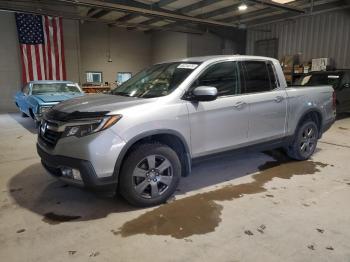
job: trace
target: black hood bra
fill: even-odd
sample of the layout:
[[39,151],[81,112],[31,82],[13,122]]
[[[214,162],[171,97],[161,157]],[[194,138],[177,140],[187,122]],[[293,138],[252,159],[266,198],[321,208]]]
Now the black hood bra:
[[49,110],[45,115],[45,119],[46,118],[49,120],[53,120],[65,122],[73,120],[79,120],[89,118],[97,118],[105,116],[106,114],[110,112],[111,111],[106,111],[88,112],[84,112],[76,111],[69,113],[59,111],[52,109],[53,110]]

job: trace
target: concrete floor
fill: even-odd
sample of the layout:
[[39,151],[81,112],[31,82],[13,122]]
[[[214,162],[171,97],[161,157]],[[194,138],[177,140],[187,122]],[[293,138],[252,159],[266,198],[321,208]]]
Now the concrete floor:
[[18,114],[1,114],[0,120],[0,261],[231,261],[350,261],[350,211],[349,207],[350,191],[350,118],[342,118],[324,135],[312,160],[304,162],[291,162],[276,154],[271,156],[261,153],[249,153],[227,156],[196,164],[190,177],[182,179],[175,200],[159,207],[144,209],[133,208],[120,199],[110,198],[65,185],[47,175],[41,166],[35,148],[36,137],[32,122],[28,118],[24,119]]

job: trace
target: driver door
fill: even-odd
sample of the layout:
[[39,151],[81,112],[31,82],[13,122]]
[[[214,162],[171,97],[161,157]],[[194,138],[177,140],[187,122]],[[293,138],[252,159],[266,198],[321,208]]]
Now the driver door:
[[216,87],[218,91],[218,98],[213,101],[198,101],[187,102],[187,106],[189,111],[189,116],[191,132],[191,145],[193,157],[197,157],[213,153],[229,150],[247,142],[248,126],[249,107],[241,93],[240,76],[238,67],[236,62],[232,61],[226,61],[210,65],[198,78],[190,88],[190,91],[199,86],[209,86]]
[[28,104],[27,100],[30,92],[30,88],[28,83],[27,85],[23,87],[22,92],[19,93],[18,99],[18,103],[20,110],[28,114],[29,112]]

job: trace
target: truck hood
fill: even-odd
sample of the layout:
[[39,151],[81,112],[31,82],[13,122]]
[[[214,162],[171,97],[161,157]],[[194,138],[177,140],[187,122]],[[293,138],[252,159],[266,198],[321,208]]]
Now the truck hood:
[[51,94],[33,95],[35,98],[41,102],[48,103],[55,102],[59,102],[63,101],[76,97],[84,95],[85,94],[79,93],[51,93]]
[[53,109],[57,111],[65,113],[86,112],[104,112],[118,110],[137,105],[145,103],[151,99],[144,99],[140,98],[119,96],[115,95],[97,94],[93,94],[79,97],[65,101],[57,105]]

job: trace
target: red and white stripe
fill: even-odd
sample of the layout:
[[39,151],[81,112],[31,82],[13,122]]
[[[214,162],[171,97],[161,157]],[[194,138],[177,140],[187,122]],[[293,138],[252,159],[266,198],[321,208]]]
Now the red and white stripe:
[[33,80],[66,80],[66,76],[64,52],[63,37],[62,22],[62,18],[56,17],[42,16],[44,35],[44,44],[28,45],[30,44],[21,44],[22,72],[23,81],[26,83]]

